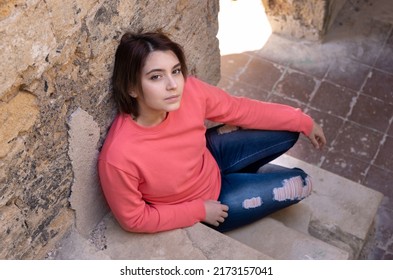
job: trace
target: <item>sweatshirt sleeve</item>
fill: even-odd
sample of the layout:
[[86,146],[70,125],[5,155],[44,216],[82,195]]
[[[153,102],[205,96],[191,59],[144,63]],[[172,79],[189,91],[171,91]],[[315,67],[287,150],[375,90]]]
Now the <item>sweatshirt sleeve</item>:
[[152,233],[190,226],[204,219],[206,214],[205,213],[204,203],[202,199],[198,199],[193,201],[170,205],[152,205],[147,203],[143,200],[142,195],[138,189],[139,184],[138,179],[117,168],[103,160],[99,160],[98,167],[100,182],[107,201],[115,217],[123,229],[127,231],[136,232]]
[[233,96],[224,91],[219,88],[195,79],[196,86],[199,87],[199,92],[203,95],[206,100],[206,118],[212,121],[229,124],[251,129],[278,130],[283,130],[301,132],[309,136],[312,130],[313,122],[310,116],[304,113],[300,109],[281,104],[265,102],[244,97],[239,97]]

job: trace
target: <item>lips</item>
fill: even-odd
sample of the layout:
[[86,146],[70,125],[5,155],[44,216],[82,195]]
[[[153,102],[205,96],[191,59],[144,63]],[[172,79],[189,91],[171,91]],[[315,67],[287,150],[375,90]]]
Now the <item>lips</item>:
[[179,100],[180,96],[181,95],[172,95],[164,99],[165,101],[170,102],[177,102]]

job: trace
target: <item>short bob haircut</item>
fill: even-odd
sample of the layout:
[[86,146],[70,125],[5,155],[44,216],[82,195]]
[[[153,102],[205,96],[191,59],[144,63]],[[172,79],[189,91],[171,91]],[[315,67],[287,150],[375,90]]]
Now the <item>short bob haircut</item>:
[[116,51],[112,81],[113,93],[114,99],[118,106],[119,111],[123,113],[130,114],[135,118],[139,116],[139,112],[138,103],[136,99],[130,96],[131,90],[136,90],[142,94],[143,94],[141,83],[141,72],[144,65],[149,54],[154,51],[171,51],[176,55],[180,62],[182,75],[186,79],[188,72],[186,64],[185,57],[182,47],[178,44],[172,41],[168,36],[161,32],[135,33],[127,32],[122,37]]

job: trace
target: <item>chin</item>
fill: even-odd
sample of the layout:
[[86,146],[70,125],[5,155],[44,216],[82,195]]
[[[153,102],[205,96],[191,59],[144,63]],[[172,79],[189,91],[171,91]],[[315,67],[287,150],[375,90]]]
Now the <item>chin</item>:
[[180,104],[182,103],[178,102],[176,103],[168,105],[170,106],[165,106],[167,107],[166,111],[169,112],[178,110],[180,108]]
[[179,109],[180,108],[180,104],[176,106],[169,106],[171,107],[167,109],[167,112],[175,111]]

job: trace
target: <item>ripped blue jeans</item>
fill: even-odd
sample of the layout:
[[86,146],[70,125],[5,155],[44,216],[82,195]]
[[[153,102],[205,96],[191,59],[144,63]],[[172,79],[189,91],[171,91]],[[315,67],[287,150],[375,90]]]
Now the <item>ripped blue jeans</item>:
[[303,170],[296,168],[291,169],[268,163],[286,152],[295,144],[299,137],[299,133],[283,131],[270,131],[239,129],[231,131],[222,131],[226,127],[219,126],[208,129],[206,133],[207,146],[219,165],[222,179],[221,191],[218,200],[229,207],[228,216],[218,227],[212,227],[222,232],[228,231],[256,221],[276,211],[297,203],[310,194],[312,188],[310,178]]

